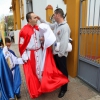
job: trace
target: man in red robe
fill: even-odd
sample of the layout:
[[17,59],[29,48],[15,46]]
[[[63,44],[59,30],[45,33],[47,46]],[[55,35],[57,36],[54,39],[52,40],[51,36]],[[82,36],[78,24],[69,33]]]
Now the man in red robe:
[[28,12],[30,13],[27,13],[26,17],[28,24],[24,26],[21,30],[19,34],[19,50],[23,60],[25,62],[23,67],[24,69],[25,76],[26,80],[26,82],[31,99],[32,98],[38,97],[41,93],[38,92],[38,90],[40,86],[40,80],[39,82],[40,76],[40,67],[42,59],[42,51],[41,44],[39,39],[39,35],[37,23],[38,20],[36,15],[32,12]]
[[[46,48],[46,55],[44,58],[43,48],[41,46],[40,36],[41,32],[38,27],[37,24],[37,20],[38,22],[37,16],[32,12],[28,12],[30,13],[27,13],[26,17],[28,24],[23,27],[20,32],[19,37],[19,50],[23,60],[25,62],[23,66],[26,80],[26,82],[30,96],[31,98],[35,98],[42,94],[43,93],[50,92],[58,88],[67,82],[69,82],[68,81],[67,77],[62,74],[56,67],[54,62],[51,50]],[[50,46],[52,45],[54,41],[49,45]],[[42,60],[44,59],[45,61]],[[51,31],[50,33],[52,33]],[[51,39],[52,41],[52,38]]]

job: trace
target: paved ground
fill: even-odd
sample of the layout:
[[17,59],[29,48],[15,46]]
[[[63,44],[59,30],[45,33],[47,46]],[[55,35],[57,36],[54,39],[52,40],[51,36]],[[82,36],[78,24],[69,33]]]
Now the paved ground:
[[[70,80],[68,87],[68,91],[64,97],[60,99],[57,97],[60,89],[57,89],[56,91],[49,93],[44,94],[39,97],[35,99],[33,99],[34,100],[100,100],[100,93],[99,93],[88,85],[78,78],[76,77],[77,78],[73,78],[69,76],[69,80]],[[21,99],[19,100],[32,100],[32,99],[30,99],[27,89],[24,76],[23,70],[22,66],[20,66],[22,78],[21,93]],[[11,49],[15,51],[16,55],[19,56],[18,48],[17,45],[13,44],[12,43]]]

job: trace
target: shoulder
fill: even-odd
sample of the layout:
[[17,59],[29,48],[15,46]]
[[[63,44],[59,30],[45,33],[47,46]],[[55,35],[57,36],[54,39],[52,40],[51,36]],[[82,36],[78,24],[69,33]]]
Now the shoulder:
[[19,36],[23,37],[24,36],[28,34],[26,33],[29,33],[31,29],[32,32],[32,29],[27,25],[26,25],[20,30],[19,35]]
[[64,29],[65,27],[69,28],[69,26],[67,22],[65,22],[62,26]]
[[70,28],[67,22],[63,25],[62,26],[62,30],[69,31],[70,31]]
[[52,24],[56,25],[54,26],[58,26],[57,22],[56,22]]
[[10,52],[15,52],[13,50],[9,49]]
[[22,31],[26,30],[25,31],[30,28],[28,26],[28,25],[26,25],[20,30]]

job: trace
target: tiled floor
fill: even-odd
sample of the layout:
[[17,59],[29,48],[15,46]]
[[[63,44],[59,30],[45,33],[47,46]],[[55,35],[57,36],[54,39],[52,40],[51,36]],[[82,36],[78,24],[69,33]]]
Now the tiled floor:
[[[70,80],[68,87],[68,91],[63,98],[59,99],[58,97],[59,89],[55,90],[54,92],[43,94],[39,97],[35,99],[33,99],[34,100],[100,100],[100,93],[99,93],[88,85],[78,78],[76,77],[77,78],[73,78],[69,76],[69,80]],[[21,99],[19,100],[32,100],[32,99],[30,99],[27,89],[24,76],[23,70],[22,66],[20,66],[22,78],[21,93]],[[17,45],[13,44],[12,43],[11,49],[13,49],[17,55],[18,57],[19,55],[18,49]]]

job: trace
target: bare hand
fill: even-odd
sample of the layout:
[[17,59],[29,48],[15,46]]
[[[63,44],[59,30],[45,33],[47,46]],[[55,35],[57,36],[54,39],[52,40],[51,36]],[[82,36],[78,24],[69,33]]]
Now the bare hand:
[[40,20],[40,18],[41,17],[37,16],[37,19]]
[[40,41],[44,42],[44,37],[40,37]]

